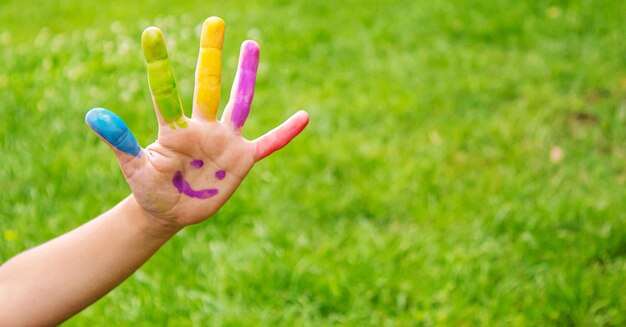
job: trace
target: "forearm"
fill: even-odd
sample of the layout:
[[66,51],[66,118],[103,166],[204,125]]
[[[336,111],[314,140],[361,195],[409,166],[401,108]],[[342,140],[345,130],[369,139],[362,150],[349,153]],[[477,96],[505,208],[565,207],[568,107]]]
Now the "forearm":
[[56,324],[72,316],[103,296],[129,276],[154,254],[160,247],[180,229],[178,226],[154,224],[137,204],[132,195],[107,212],[74,230],[17,256],[0,266],[0,321],[16,325],[51,325]]

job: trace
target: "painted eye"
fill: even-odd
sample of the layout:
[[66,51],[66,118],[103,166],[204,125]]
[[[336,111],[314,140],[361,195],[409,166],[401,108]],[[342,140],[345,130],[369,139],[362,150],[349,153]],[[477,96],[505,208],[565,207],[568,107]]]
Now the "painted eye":
[[[198,159],[195,159],[190,162],[190,165],[195,168],[201,168],[204,166],[204,162],[202,160]],[[224,179],[226,175],[226,171],[224,170],[217,170],[214,175],[216,179],[221,180],[223,180]]]
[[227,173],[223,170],[219,170],[215,172],[215,178],[219,180],[223,180],[225,178],[226,174]]
[[197,159],[192,161],[191,161],[190,165],[196,168],[200,168],[203,167],[204,163],[202,160]]

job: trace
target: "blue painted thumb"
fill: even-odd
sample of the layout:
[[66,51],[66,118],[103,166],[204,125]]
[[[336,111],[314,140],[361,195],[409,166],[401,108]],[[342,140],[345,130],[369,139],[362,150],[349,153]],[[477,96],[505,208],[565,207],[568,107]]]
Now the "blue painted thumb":
[[138,156],[140,152],[141,148],[133,135],[121,118],[109,110],[102,108],[93,108],[85,115],[85,120],[92,130],[109,143],[111,146],[120,151],[133,156]]

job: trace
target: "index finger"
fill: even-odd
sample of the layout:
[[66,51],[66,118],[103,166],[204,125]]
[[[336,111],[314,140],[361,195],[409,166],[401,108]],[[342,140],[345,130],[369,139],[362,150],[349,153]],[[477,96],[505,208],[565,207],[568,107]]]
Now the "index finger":
[[175,124],[181,127],[186,127],[186,122],[183,116],[182,104],[177,89],[175,80],[168,56],[164,38],[162,33],[157,27],[149,27],[142,33],[142,47],[147,66],[148,78],[154,104],[158,114],[160,123],[167,124],[172,128],[175,128]]

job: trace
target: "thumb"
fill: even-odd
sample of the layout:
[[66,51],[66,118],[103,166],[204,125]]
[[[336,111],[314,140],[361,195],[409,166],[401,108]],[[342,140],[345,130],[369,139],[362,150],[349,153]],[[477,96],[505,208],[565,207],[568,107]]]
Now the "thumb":
[[142,156],[142,150],[132,133],[122,119],[114,113],[104,108],[93,108],[85,115],[85,120],[89,127],[107,144],[111,147],[123,168],[126,163]]

